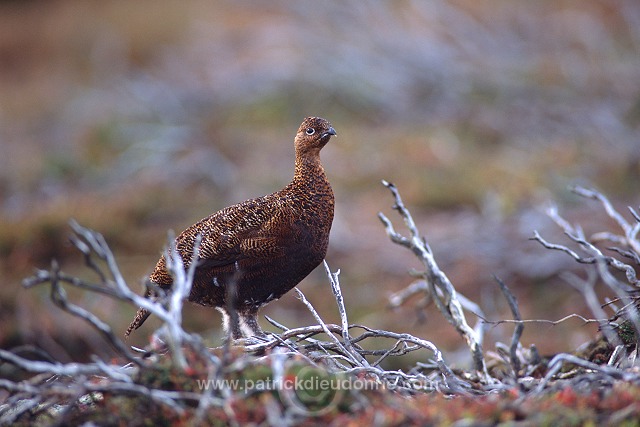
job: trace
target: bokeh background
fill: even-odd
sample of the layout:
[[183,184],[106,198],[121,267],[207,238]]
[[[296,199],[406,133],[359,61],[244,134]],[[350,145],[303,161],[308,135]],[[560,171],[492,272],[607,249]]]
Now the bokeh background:
[[[211,212],[238,201],[274,191],[287,183],[293,173],[293,135],[305,115],[329,118],[340,136],[323,150],[323,161],[337,197],[336,214],[327,261],[340,276],[351,321],[377,328],[410,332],[432,341],[453,356],[465,345],[433,307],[389,310],[387,297],[412,282],[408,270],[421,267],[409,252],[390,243],[376,214],[383,210],[404,233],[402,222],[391,208],[392,198],[379,180],[394,181],[441,265],[459,291],[479,303],[492,321],[512,317],[491,275],[498,275],[517,295],[525,319],[557,319],[574,312],[590,317],[580,295],[556,276],[563,270],[582,271],[564,255],[547,251],[528,239],[536,229],[551,240],[565,242],[560,231],[542,214],[541,205],[554,200],[568,218],[582,223],[587,233],[615,228],[595,204],[575,198],[566,188],[573,183],[594,186],[609,195],[619,208],[640,203],[640,5],[636,0],[448,1],[298,2],[202,1],[149,1],[11,0],[0,3],[0,348],[33,343],[62,361],[86,360],[92,352],[108,358],[111,350],[92,330],[51,304],[46,289],[23,290],[20,280],[57,259],[68,272],[91,278],[68,241],[70,217],[106,236],[130,285],[139,291],[166,243],[169,229],[177,232]],[[573,320],[555,326],[527,325],[522,343],[535,344],[544,352],[570,351],[596,334],[595,327]],[[123,332],[136,308],[95,295],[70,291],[72,298]],[[329,323],[339,320],[325,273],[319,268],[299,286]],[[220,344],[220,318],[216,311],[189,305],[185,311],[187,329],[202,333],[211,345]],[[295,297],[289,294],[263,311],[289,327],[312,324],[313,318]],[[490,327],[487,341],[508,340],[511,325]],[[142,346],[158,320],[152,319],[130,340]]]

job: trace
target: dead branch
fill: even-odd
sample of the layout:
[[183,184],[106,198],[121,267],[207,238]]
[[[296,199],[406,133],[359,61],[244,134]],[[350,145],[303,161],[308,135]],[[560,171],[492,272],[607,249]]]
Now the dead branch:
[[[570,188],[573,192],[584,197],[597,200],[602,204],[608,216],[612,218],[622,229],[624,237],[618,236],[611,233],[597,235],[597,237],[607,239],[617,243],[623,244],[627,246],[636,254],[640,254],[640,241],[637,236],[640,232],[640,217],[632,207],[627,207],[636,221],[634,224],[627,222],[624,218],[613,206],[606,196],[596,190],[584,188],[579,186]],[[592,236],[592,241],[597,239]]]
[[[342,325],[326,324],[310,302],[306,298],[302,292],[296,288],[298,296],[315,318],[318,325],[293,329],[289,329],[267,317],[270,322],[284,332],[275,336],[271,340],[246,347],[248,351],[263,353],[266,348],[272,348],[283,341],[296,337],[300,341],[308,341],[309,345],[297,345],[292,347],[296,352],[314,350],[320,350],[335,363],[339,364],[342,370],[348,372],[365,370],[366,372],[375,376],[381,381],[388,381],[390,374],[378,367],[382,360],[390,356],[398,356],[422,349],[430,350],[435,355],[435,366],[444,379],[447,389],[461,393],[470,388],[469,384],[454,375],[451,369],[447,366],[439,349],[433,343],[413,336],[409,334],[400,334],[382,330],[377,330],[361,325],[349,325],[337,273],[332,273],[325,261],[325,269],[331,284],[341,318]],[[384,338],[396,340],[390,348],[374,350],[367,350],[356,344],[370,338]],[[326,334],[332,341],[322,341],[311,338],[318,334]],[[349,329],[361,329],[365,331],[357,336],[353,336],[349,333]],[[380,356],[373,364],[367,361],[366,356]],[[353,368],[348,368],[340,364],[338,360],[347,361]],[[393,383],[399,382],[394,373]]]
[[524,324],[520,321],[522,320],[517,302],[515,297],[508,288],[504,282],[497,277],[494,276],[496,281],[499,285],[501,290],[505,297],[508,303],[515,320],[519,322],[515,326],[509,350],[511,364],[514,372],[514,376],[518,378],[521,367],[520,360],[517,355],[517,350],[520,344],[520,338],[522,335],[524,328]]
[[[569,239],[576,244],[582,254],[564,245],[554,244],[547,241],[536,230],[532,238],[548,249],[562,251],[570,256],[579,263],[593,265],[586,280],[579,279],[574,275],[563,275],[564,279],[581,291],[594,315],[602,320],[606,316],[597,300],[594,289],[598,279],[608,286],[615,293],[617,301],[622,301],[628,309],[623,310],[625,317],[633,324],[636,331],[640,331],[640,323],[637,310],[633,309],[635,298],[630,295],[630,291],[637,290],[640,285],[635,269],[630,265],[612,256],[605,255],[594,243],[605,239],[625,246],[625,248],[612,248],[612,251],[632,260],[640,258],[640,253],[636,250],[640,248],[637,238],[640,227],[636,212],[630,209],[636,223],[631,225],[612,205],[606,197],[597,191],[580,187],[575,187],[571,190],[581,196],[600,201],[606,212],[623,230],[623,235],[618,235],[611,233],[597,233],[592,236],[593,243],[587,239],[580,225],[574,225],[560,216],[557,207],[551,206],[546,210],[547,214],[564,232]],[[608,322],[603,321],[600,326],[607,339],[613,344],[620,343],[617,335]],[[625,283],[615,277],[611,270],[623,272],[627,282]],[[609,321],[614,320],[623,313],[618,311]]]
[[[351,357],[348,357],[349,353],[345,347],[335,335],[331,333],[331,332],[325,323],[317,312],[301,291],[299,289],[295,288],[298,297],[312,314],[320,326],[323,333],[324,333],[331,338],[338,349],[341,355],[358,367],[358,362]],[[321,345],[318,347],[326,351],[326,349],[324,346]],[[342,333],[341,328],[337,329]]]
[[[176,368],[183,370],[187,367],[186,348],[196,352],[206,364],[207,379],[214,380],[221,377],[222,372],[241,368],[249,363],[262,363],[266,360],[274,370],[274,375],[282,375],[284,361],[293,356],[315,366],[321,366],[331,371],[353,374],[363,374],[385,387],[415,393],[417,383],[424,387],[420,390],[438,390],[445,393],[468,394],[472,386],[448,368],[440,351],[433,343],[411,335],[372,329],[362,325],[350,325],[339,281],[339,272],[333,273],[325,262],[325,266],[340,317],[340,325],[326,324],[320,315],[301,292],[297,291],[300,298],[314,316],[317,325],[290,329],[271,319],[267,319],[284,332],[247,343],[245,357],[239,365],[225,365],[204,345],[198,335],[184,332],[181,315],[184,301],[189,293],[196,263],[192,261],[186,272],[182,261],[170,244],[165,255],[168,267],[174,278],[174,287],[170,293],[155,300],[144,298],[132,292],[120,273],[113,254],[100,234],[72,222],[73,236],[70,240],[82,254],[87,268],[98,277],[94,283],[65,274],[55,262],[49,271],[40,270],[24,281],[25,287],[49,284],[52,299],[59,308],[85,321],[102,335],[128,363],[123,365],[107,363],[94,356],[91,363],[71,364],[29,360],[9,351],[0,350],[0,359],[34,375],[26,382],[0,381],[0,387],[13,393],[12,402],[21,404],[0,407],[0,420],[13,420],[29,411],[44,411],[52,405],[68,408],[79,403],[78,396],[96,396],[102,400],[104,393],[143,396],[181,415],[194,402],[198,403],[196,414],[202,420],[210,406],[222,407],[232,423],[235,415],[228,401],[234,396],[232,391],[207,389],[201,393],[159,390],[136,383],[141,373],[154,368],[154,361],[167,356]],[[120,338],[115,335],[108,324],[87,310],[69,301],[64,286],[70,286],[145,308],[160,318],[163,323],[153,336],[167,345],[169,351],[153,356],[156,346],[133,355]],[[433,355],[433,361],[415,367],[410,374],[382,369],[381,363],[391,357],[399,356],[424,349]],[[389,347],[366,348],[364,344],[381,338],[393,341]],[[272,417],[281,417],[274,408]],[[259,354],[255,359],[250,357],[252,353]]]
[[[480,334],[468,325],[456,290],[446,275],[440,269],[430,248],[425,238],[421,236],[409,211],[404,205],[397,189],[393,184],[383,180],[382,182],[391,192],[395,201],[393,208],[401,215],[410,233],[410,237],[406,237],[396,232],[390,220],[382,212],[377,215],[385,226],[386,233],[393,242],[411,250],[422,263],[425,269],[422,275],[428,287],[430,296],[434,301],[439,310],[465,340],[471,351],[475,369],[483,374],[488,381],[489,377],[483,355]],[[406,294],[414,292],[414,288]]]
[[[27,413],[41,413],[57,406],[68,409],[82,401],[99,401],[108,393],[144,397],[179,415],[195,407],[196,420],[204,421],[209,407],[222,408],[230,423],[236,423],[237,415],[230,402],[234,399],[234,390],[209,388],[196,392],[162,390],[136,382],[142,373],[154,368],[154,361],[167,356],[176,369],[188,369],[186,351],[193,351],[204,361],[207,381],[223,378],[223,374],[240,370],[251,364],[267,364],[274,378],[283,378],[286,372],[285,363],[290,360],[302,360],[312,366],[336,373],[362,376],[389,389],[415,394],[417,383],[424,390],[436,390],[443,393],[467,395],[505,389],[513,385],[513,380],[502,381],[489,376],[482,351],[482,329],[486,323],[515,323],[515,327],[510,346],[498,345],[502,360],[508,360],[518,384],[532,381],[525,377],[544,367],[535,348],[523,349],[519,342],[524,324],[528,322],[558,323],[576,316],[586,323],[603,321],[571,315],[557,321],[522,320],[515,298],[501,281],[497,279],[513,313],[513,320],[489,322],[479,306],[458,293],[439,267],[425,239],[420,236],[411,216],[393,185],[385,182],[395,198],[395,206],[409,230],[409,238],[397,233],[392,224],[383,214],[378,214],[391,240],[411,250],[425,266],[419,280],[390,298],[390,305],[399,306],[414,294],[421,293],[432,299],[446,318],[465,339],[472,353],[476,372],[481,374],[479,384],[470,382],[468,374],[455,372],[446,364],[442,352],[431,342],[409,334],[373,329],[364,325],[350,324],[339,281],[339,271],[332,273],[326,261],[324,265],[340,317],[340,324],[327,324],[302,292],[296,289],[300,299],[314,317],[316,325],[288,328],[272,319],[266,318],[282,332],[245,341],[244,355],[238,356],[230,341],[225,342],[228,364],[224,363],[203,345],[200,335],[187,333],[182,327],[182,305],[189,294],[196,263],[194,258],[186,271],[183,262],[170,243],[165,256],[175,284],[171,292],[156,301],[144,298],[131,291],[119,271],[112,253],[101,235],[72,222],[74,233],[72,243],[83,255],[86,266],[98,277],[94,283],[65,274],[55,262],[49,271],[41,270],[24,282],[26,287],[48,284],[55,304],[63,310],[85,321],[104,337],[128,363],[124,365],[104,362],[95,356],[91,363],[73,364],[29,360],[7,350],[0,350],[0,360],[34,375],[24,383],[0,379],[0,388],[11,391],[10,405],[0,406],[0,423],[13,421]],[[148,349],[143,356],[132,354],[106,323],[85,309],[68,301],[65,286],[70,286],[145,308],[160,318],[163,323],[154,335],[168,346],[169,352],[148,357],[155,349]],[[551,215],[579,250],[547,242],[536,232],[533,237],[545,247],[567,253],[577,261],[595,267],[587,282],[571,275],[564,278],[581,290],[593,307],[597,306],[594,289],[597,277],[619,290],[618,300],[628,304],[632,301],[608,269],[624,271],[628,288],[637,286],[636,271],[618,259],[606,256],[576,227],[551,210]],[[544,390],[559,374],[562,364],[571,363],[609,378],[639,381],[636,372],[619,368],[624,350],[620,347],[611,357],[610,366],[602,367],[574,356],[560,355],[553,359],[536,390]],[[407,372],[386,370],[381,366],[390,358],[424,350],[430,355]],[[625,236],[603,236],[622,247],[613,251],[632,260],[637,255],[630,241],[637,238],[636,225],[622,224]],[[269,420],[287,423],[295,422],[300,414],[273,401],[268,408]],[[478,327],[474,330],[467,324],[463,309],[478,315]]]
[[[32,373],[45,373],[50,375],[67,376],[71,377],[83,375],[101,375],[107,372],[112,373],[116,373],[119,379],[125,378],[119,374],[124,372],[126,368],[121,366],[111,365],[105,365],[73,363],[64,364],[60,363],[53,363],[26,359],[11,352],[6,350],[0,349],[0,360],[14,365],[19,368]],[[105,367],[109,368],[108,372]]]
[[[159,336],[179,355],[181,346],[186,341],[200,348],[199,337],[186,333],[181,326],[181,315],[182,301],[190,289],[193,271],[185,273],[181,258],[171,255],[171,244],[167,253],[168,269],[176,276],[174,282],[174,295],[167,310],[162,304],[143,297],[132,291],[121,274],[112,252],[101,234],[81,226],[73,220],[69,223],[74,232],[70,242],[83,254],[86,266],[97,275],[100,282],[95,284],[62,273],[55,261],[50,271],[38,270],[35,275],[24,280],[23,285],[28,288],[42,284],[51,284],[51,297],[55,304],[65,311],[84,320],[101,333],[116,349],[119,353],[135,363],[140,363],[133,359],[120,339],[116,336],[108,325],[86,310],[68,302],[62,284],[64,283],[87,291],[94,292],[147,309],[163,321]],[[182,357],[174,359],[178,365],[184,368],[186,364]],[[101,267],[100,262],[104,263],[105,267]]]
[[182,328],[182,311],[183,303],[188,297],[190,293],[197,263],[200,243],[203,236],[199,235],[195,239],[192,258],[187,271],[185,272],[183,261],[175,246],[175,239],[170,234],[169,239],[169,244],[165,254],[165,258],[167,263],[167,268],[174,278],[169,300],[169,307],[167,313],[168,320],[164,322],[158,333],[161,338],[166,338],[167,343],[174,356],[174,360],[183,371],[188,366],[182,349],[183,341],[194,341],[196,338],[185,332]]
[[595,323],[599,324],[604,320],[598,319],[590,319],[575,313],[565,316],[562,318],[557,320],[539,319],[523,319],[519,320],[511,319],[503,319],[499,320],[483,319],[488,324],[496,325],[505,324],[525,324],[529,323],[538,324],[542,324],[557,325],[571,319],[576,318],[584,322],[584,324]]
[[[580,263],[597,265],[602,264],[605,269],[600,271],[601,276],[610,287],[615,290],[628,287],[620,282],[611,275],[606,267],[609,266],[624,273],[627,280],[632,287],[636,287],[640,286],[640,282],[637,278],[634,268],[624,263],[613,257],[605,256],[600,249],[599,249],[586,238],[582,229],[579,225],[573,225],[561,217],[556,206],[550,206],[546,212],[549,217],[560,226],[568,237],[577,244],[588,256],[582,256],[562,245],[556,245],[546,242],[536,230],[532,239],[536,240],[549,249],[561,250],[567,253]],[[590,190],[591,193],[598,193],[594,190]]]
[[352,344],[349,332],[347,314],[339,282],[339,277],[340,269],[336,273],[332,273],[325,259],[323,263],[328,277],[332,287],[332,291],[334,295],[341,320],[342,332],[342,337],[345,344],[345,349],[352,355],[359,366],[369,367],[367,360],[358,353]]
[[556,355],[549,363],[549,368],[547,373],[543,379],[538,385],[536,389],[536,393],[541,393],[552,379],[557,376],[558,373],[562,368],[565,363],[574,365],[596,372],[602,373],[613,378],[629,381],[638,379],[637,373],[629,372],[616,368],[596,364],[570,354],[561,353]]

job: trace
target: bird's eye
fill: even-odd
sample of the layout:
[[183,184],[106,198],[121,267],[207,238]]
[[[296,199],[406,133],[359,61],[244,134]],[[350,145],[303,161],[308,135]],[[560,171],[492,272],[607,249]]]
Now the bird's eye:
[[311,128],[307,128],[305,132],[308,135],[313,135],[315,133],[315,129]]

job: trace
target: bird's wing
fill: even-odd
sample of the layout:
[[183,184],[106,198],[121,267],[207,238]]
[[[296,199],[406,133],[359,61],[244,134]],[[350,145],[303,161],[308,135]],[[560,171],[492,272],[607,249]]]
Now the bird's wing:
[[[251,200],[221,210],[202,220],[185,230],[177,239],[178,252],[190,257],[197,234],[202,234],[202,242],[200,246],[198,263],[199,267],[211,268],[229,265],[246,258],[258,258],[279,256],[284,253],[284,249],[294,237],[290,232],[282,232],[282,230],[291,230],[291,226],[295,221],[293,210],[287,205],[278,205],[276,209],[268,203],[266,197]],[[191,261],[184,259],[185,263]]]

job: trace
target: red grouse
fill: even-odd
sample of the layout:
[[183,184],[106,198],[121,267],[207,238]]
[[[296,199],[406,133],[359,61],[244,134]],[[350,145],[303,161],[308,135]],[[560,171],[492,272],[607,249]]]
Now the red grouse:
[[[334,196],[320,160],[319,152],[336,132],[327,120],[310,116],[303,121],[295,137],[295,171],[292,181],[280,191],[231,206],[214,213],[186,229],[176,239],[176,248],[186,268],[191,263],[196,236],[201,235],[201,240],[194,280],[188,300],[201,305],[214,307],[222,313],[225,332],[230,332],[234,339],[264,334],[257,321],[257,311],[271,301],[279,298],[294,287],[322,262],[326,253],[334,212]],[[173,280],[166,267],[166,261],[162,255],[148,280],[164,291],[170,291]],[[126,332],[125,337],[141,326],[151,313],[141,307]],[[145,298],[155,297],[151,285],[146,291]]]

